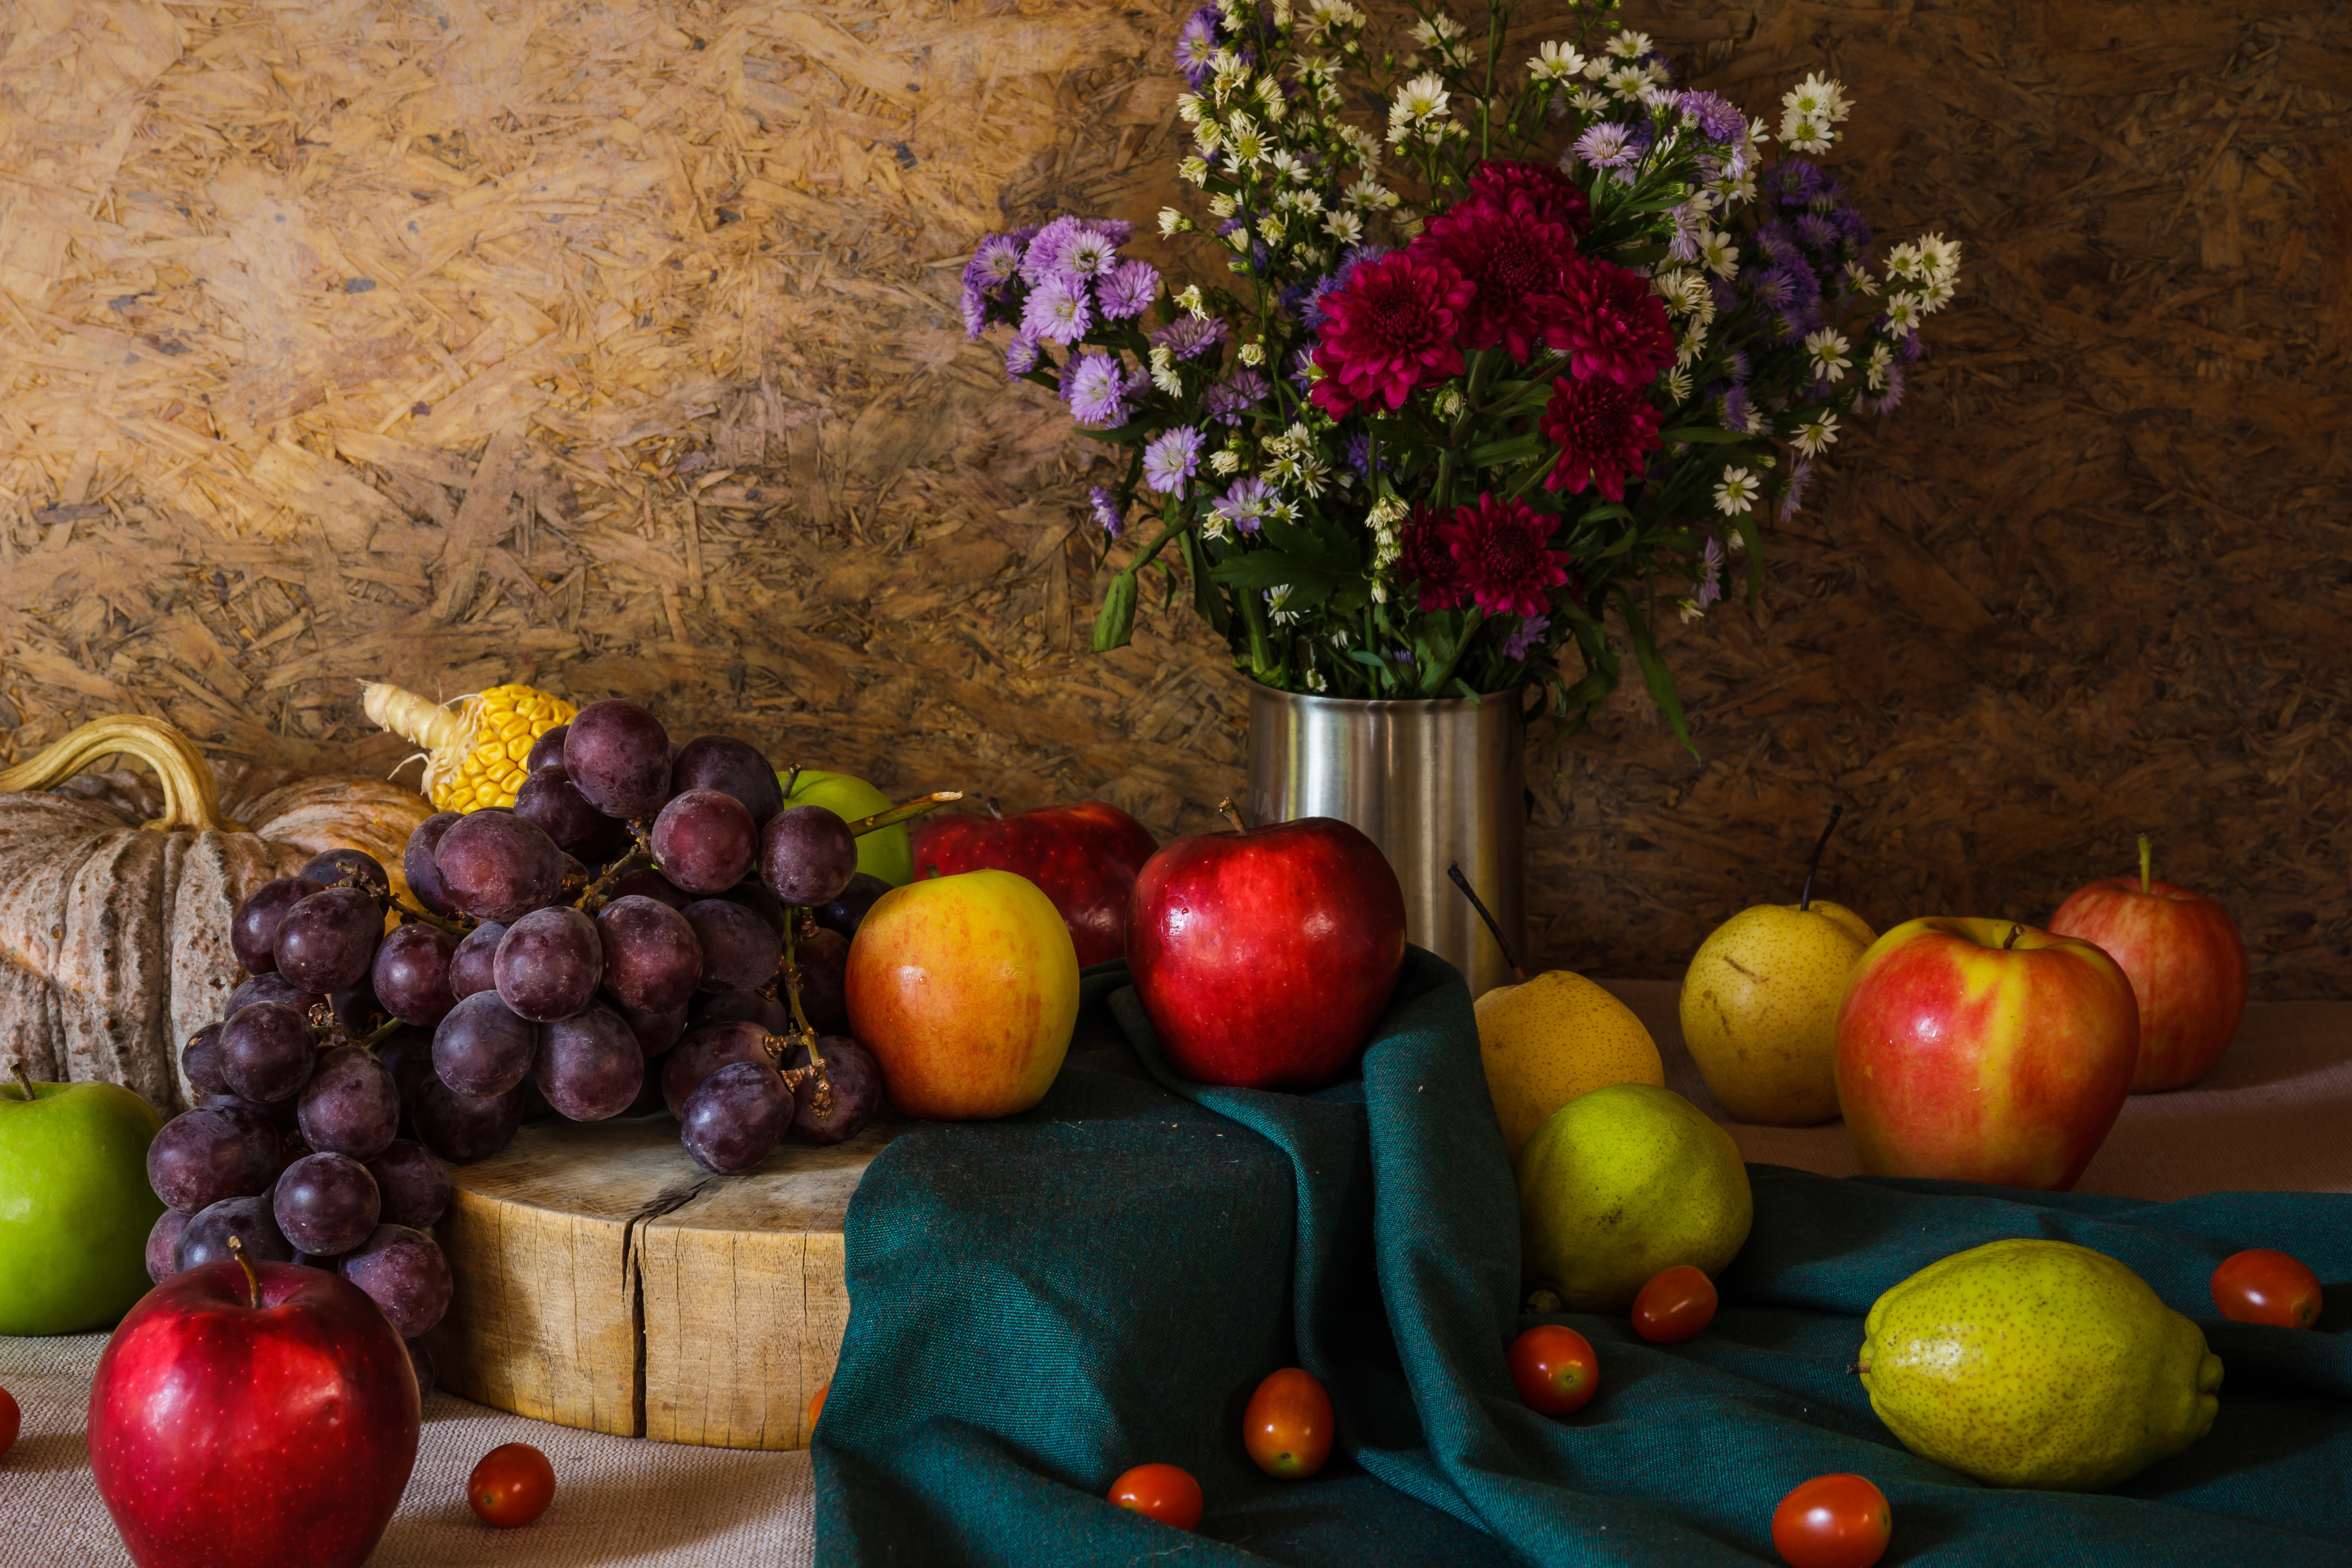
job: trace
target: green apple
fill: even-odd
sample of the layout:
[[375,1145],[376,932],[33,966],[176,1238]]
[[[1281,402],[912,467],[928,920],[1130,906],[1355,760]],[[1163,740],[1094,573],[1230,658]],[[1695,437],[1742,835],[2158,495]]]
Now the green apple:
[[[825,807],[851,822],[888,810],[894,804],[869,783],[852,774],[802,768],[797,774],[779,773],[780,781],[791,781],[786,795],[787,805],[813,805]],[[857,868],[898,888],[914,879],[908,830],[902,823],[865,835],[857,840]]]
[[145,1155],[163,1120],[139,1094],[112,1083],[28,1084],[22,1079],[0,1085],[0,1335],[75,1333],[111,1326],[151,1288],[143,1256],[148,1234],[163,1207],[148,1184]]

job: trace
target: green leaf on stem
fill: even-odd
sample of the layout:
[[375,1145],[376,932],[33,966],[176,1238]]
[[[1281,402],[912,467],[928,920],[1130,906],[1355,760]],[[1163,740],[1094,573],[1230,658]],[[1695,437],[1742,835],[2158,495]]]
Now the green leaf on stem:
[[1122,572],[1112,577],[1094,627],[1091,648],[1098,653],[1127,646],[1131,642],[1133,621],[1137,605],[1138,582],[1132,572]]

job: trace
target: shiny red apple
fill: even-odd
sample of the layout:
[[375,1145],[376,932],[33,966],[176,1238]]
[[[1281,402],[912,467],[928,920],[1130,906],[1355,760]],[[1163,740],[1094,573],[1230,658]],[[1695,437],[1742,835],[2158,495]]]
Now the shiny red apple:
[[1128,957],[1136,989],[1174,1068],[1199,1082],[1255,1088],[1311,1089],[1335,1080],[1362,1047],[1394,990],[1406,946],[1405,911],[1400,882],[1381,850],[1360,829],[1334,818],[1307,817],[1275,826],[1181,837],[1154,855],[1138,877],[1128,931]]
[[1863,1173],[1940,1178],[2061,1191],[2074,1187],[2123,1108],[2137,1057],[2137,1008],[2129,982],[2115,961],[2095,945],[2004,921],[1948,917],[1914,920],[1891,929],[1856,960],[1835,1026],[1834,1079],[1846,1125]]
[[2069,895],[2048,924],[2052,932],[2094,942],[2123,968],[2137,999],[2141,1046],[2131,1089],[2135,1092],[2181,1088],[2210,1072],[2234,1037],[2249,994],[2249,963],[2242,934],[2229,913],[2204,894],[2151,879],[2149,838],[2140,837],[2140,875],[2095,881]]
[[95,1484],[138,1568],[184,1568],[234,1563],[239,1568],[356,1568],[376,1546],[398,1503],[416,1456],[421,1418],[417,1377],[406,1347],[380,1307],[354,1285],[323,1269],[238,1258],[191,1268],[149,1292],[122,1321],[100,1357],[89,1399],[87,1436]]
[[917,876],[927,876],[933,866],[942,877],[980,869],[1008,870],[1028,879],[1044,891],[1067,924],[1082,968],[1125,954],[1129,910],[1136,877],[1159,847],[1150,831],[1125,812],[1102,801],[1088,801],[1019,813],[1008,817],[961,815],[929,818],[914,829],[912,846]]

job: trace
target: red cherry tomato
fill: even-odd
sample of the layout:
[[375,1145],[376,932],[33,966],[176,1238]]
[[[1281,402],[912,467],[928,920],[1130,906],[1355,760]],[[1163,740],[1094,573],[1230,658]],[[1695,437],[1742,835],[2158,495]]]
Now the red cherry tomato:
[[1643,1285],[1632,1306],[1632,1323],[1636,1333],[1654,1343],[1675,1343],[1688,1340],[1703,1331],[1716,1315],[1718,1300],[1717,1289],[1704,1272],[1689,1265],[1678,1265],[1661,1271]]
[[1554,1416],[1567,1415],[1582,1407],[1598,1390],[1598,1366],[1594,1350],[1583,1335],[1566,1326],[1545,1324],[1529,1329],[1516,1338],[1506,1357],[1513,1381],[1523,1401],[1539,1413]]
[[819,1419],[828,1394],[830,1385],[829,1381],[815,1391],[809,1401],[806,1413],[805,1430],[813,1431]]
[[0,1457],[4,1457],[12,1447],[20,1431],[21,1413],[17,1402],[8,1391],[0,1388]]
[[1873,1568],[1886,1549],[1891,1532],[1891,1508],[1880,1489],[1861,1475],[1834,1473],[1811,1479],[1790,1490],[1775,1509],[1770,1530],[1775,1549],[1791,1568]]
[[540,1450],[529,1444],[514,1443],[494,1448],[477,1464],[469,1479],[467,1496],[474,1511],[485,1521],[499,1528],[515,1528],[531,1523],[544,1513],[552,1500],[554,1476],[551,1463]]
[[1113,1503],[1183,1531],[1196,1529],[1203,1510],[1203,1496],[1196,1480],[1181,1468],[1166,1463],[1149,1463],[1128,1469],[1114,1481],[1108,1496]]
[[1286,1479],[1304,1479],[1318,1472],[1328,1458],[1336,1424],[1330,1401],[1320,1383],[1304,1369],[1286,1368],[1266,1376],[1252,1395],[1244,1415],[1244,1445],[1251,1458],[1268,1475]]
[[2322,1308],[2322,1286],[2311,1269],[2289,1255],[2273,1249],[2258,1248],[2238,1252],[2217,1266],[2210,1286],[2216,1308],[2224,1319],[2290,1328],[2309,1328],[2318,1317]]

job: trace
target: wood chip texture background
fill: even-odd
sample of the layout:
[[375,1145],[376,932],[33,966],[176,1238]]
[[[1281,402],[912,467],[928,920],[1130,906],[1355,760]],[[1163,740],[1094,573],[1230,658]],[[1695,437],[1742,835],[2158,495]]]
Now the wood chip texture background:
[[[726,727],[790,761],[857,770],[896,792],[962,785],[1019,806],[1095,794],[1168,833],[1205,829],[1243,776],[1244,699],[1221,649],[1182,614],[1149,616],[1130,649],[1085,654],[1104,546],[1081,521],[1088,446],[1037,389],[1006,390],[995,344],[965,342],[953,303],[960,262],[979,234],[1066,209],[1148,220],[1172,194],[1168,47],[1185,4],[974,0],[830,5],[636,0],[5,0],[0,44],[0,763],[103,711],[166,715],[226,758],[384,772],[407,750],[359,715],[364,678],[453,696],[506,679],[648,702],[681,734]],[[1761,604],[1723,605],[1670,638],[1702,757],[1676,746],[1644,693],[1623,691],[1532,781],[1531,923],[1540,963],[1625,976],[1673,975],[1710,925],[1750,901],[1793,899],[1803,853],[1832,801],[1849,806],[1821,888],[1882,926],[1919,912],[2042,918],[2080,880],[2128,869],[2135,831],[2157,836],[2159,872],[2222,897],[2246,926],[2260,997],[2347,994],[2352,957],[2352,11],[2317,0],[1627,3],[1682,70],[1777,123],[1779,92],[1814,68],[1840,76],[1860,104],[1831,163],[1891,241],[1938,226],[1967,245],[1962,287],[1892,419],[1848,430],[1806,510],[1774,535]],[[1552,36],[1541,5],[1523,8],[1517,39]]]

